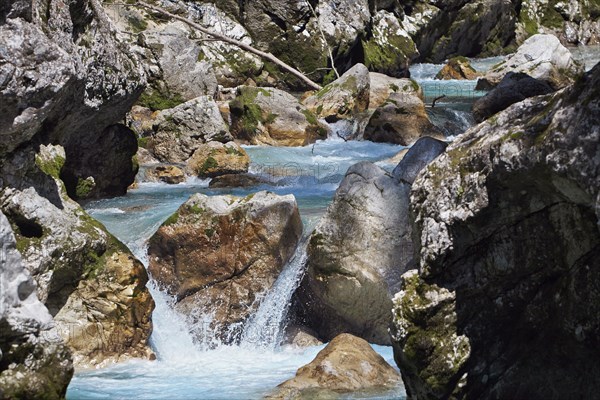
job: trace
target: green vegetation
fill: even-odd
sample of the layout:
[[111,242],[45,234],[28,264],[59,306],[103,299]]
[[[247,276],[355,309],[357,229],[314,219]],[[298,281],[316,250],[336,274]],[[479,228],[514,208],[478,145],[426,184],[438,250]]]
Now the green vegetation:
[[95,183],[93,177],[89,177],[84,179],[78,178],[78,179],[75,191],[76,197],[79,199],[83,199],[88,198],[95,187]]
[[179,94],[169,95],[162,94],[160,91],[150,89],[141,94],[137,104],[144,107],[148,108],[154,111],[168,109],[175,107],[180,104],[184,103],[186,101]]
[[63,167],[65,163],[65,158],[61,156],[57,156],[50,160],[43,160],[40,155],[36,155],[35,160],[36,165],[41,168],[39,169],[47,175],[52,177],[56,179],[60,179],[60,174]]
[[180,213],[176,212],[169,217],[168,217],[162,225],[163,226],[168,226],[173,225],[177,223],[179,219],[179,214]]

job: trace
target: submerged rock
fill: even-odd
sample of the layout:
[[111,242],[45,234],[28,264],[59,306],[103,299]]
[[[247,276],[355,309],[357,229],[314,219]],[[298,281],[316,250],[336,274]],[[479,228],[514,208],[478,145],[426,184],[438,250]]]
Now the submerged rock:
[[0,397],[8,399],[40,398],[55,399],[64,398],[70,380],[73,374],[73,365],[70,352],[54,329],[52,318],[47,309],[36,297],[36,285],[28,271],[23,264],[11,226],[4,214],[0,213],[0,240],[3,252],[0,262],[0,343],[0,354],[2,362],[0,366]]
[[197,149],[189,160],[186,167],[189,173],[192,175],[204,178],[230,174],[243,173],[247,173],[250,162],[250,158],[244,149],[234,142],[229,142],[224,144],[219,142],[211,142],[202,145]]
[[271,182],[266,179],[256,175],[244,173],[239,174],[231,174],[221,175],[212,179],[209,184],[209,188],[221,188],[252,187]]
[[124,245],[106,231],[102,225],[87,215],[83,209],[66,195],[65,187],[59,177],[65,161],[65,152],[60,146],[41,146],[37,154],[31,149],[20,150],[5,162],[0,172],[6,186],[0,193],[0,207],[9,220],[15,232],[17,248],[22,254],[24,263],[37,283],[37,296],[46,306],[55,320],[57,330],[73,353],[75,364],[80,367],[90,367],[135,357],[149,358],[153,354],[147,344],[151,331],[151,315],[154,303],[146,287],[147,275],[143,265],[133,257]]
[[186,315],[197,329],[194,333],[207,340],[217,339],[228,343],[238,340],[243,322],[258,308],[257,299],[271,287],[284,266],[293,254],[302,232],[302,225],[294,196],[280,196],[267,192],[259,192],[246,197],[194,195],[173,215],[163,224],[149,242],[150,272],[159,285],[177,298],[176,309]]
[[244,86],[239,88],[237,97],[229,103],[230,114],[232,122],[231,129],[235,138],[251,144],[257,144],[281,146],[302,146],[327,137],[327,128],[317,120],[315,114],[300,104],[296,98],[286,92],[276,89]]
[[368,69],[362,64],[356,64],[338,79],[326,86],[321,90],[305,99],[303,103],[309,110],[320,118],[324,118],[330,122],[334,122],[340,119],[348,119],[361,112],[366,110],[369,106],[370,78]]
[[475,69],[471,66],[469,60],[464,57],[454,57],[448,60],[448,61],[436,75],[435,79],[444,80],[471,80],[476,79],[479,75]]
[[382,392],[397,387],[400,383],[400,374],[370,347],[369,342],[349,334],[341,334],[333,339],[325,348],[318,353],[315,359],[298,370],[295,377],[279,385],[277,390],[266,398],[273,399],[322,398],[335,398],[344,393],[355,392],[363,390],[368,391],[372,395],[377,391]]
[[509,72],[504,77],[500,83],[486,95],[478,99],[472,106],[473,115],[478,122],[485,120],[494,114],[507,108],[511,105],[530,97],[548,94],[554,91],[552,87],[544,81],[533,78],[524,73],[517,73]]
[[402,287],[394,299],[394,350],[409,396],[417,398],[447,398],[449,394],[456,398],[588,398],[596,396],[600,387],[595,377],[600,361],[597,339],[600,333],[600,316],[593,304],[600,302],[598,258],[600,254],[600,117],[600,64],[574,85],[556,94],[524,100],[471,129],[449,146],[447,151],[418,176],[413,186],[410,205],[414,212],[419,268],[404,275]]
[[583,72],[583,68],[573,57],[570,51],[553,35],[537,34],[528,39],[518,48],[517,52],[495,67],[478,80],[476,90],[489,90],[498,85],[508,72],[524,73],[534,78],[548,83],[553,89],[558,90],[572,83]]

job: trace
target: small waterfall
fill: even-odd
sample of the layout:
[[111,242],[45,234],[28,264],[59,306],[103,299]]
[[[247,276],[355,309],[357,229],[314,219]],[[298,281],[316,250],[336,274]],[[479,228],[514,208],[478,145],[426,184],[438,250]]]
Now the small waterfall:
[[242,335],[241,346],[247,348],[252,348],[259,347],[274,350],[279,346],[283,339],[288,312],[292,295],[298,286],[303,276],[307,257],[306,249],[308,240],[304,238],[298,245],[294,254],[281,273],[271,289],[262,300],[257,311],[249,320],[245,325]]

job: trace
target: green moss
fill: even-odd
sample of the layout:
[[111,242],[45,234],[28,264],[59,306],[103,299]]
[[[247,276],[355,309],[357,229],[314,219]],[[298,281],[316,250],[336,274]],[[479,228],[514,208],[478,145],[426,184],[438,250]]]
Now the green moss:
[[243,156],[244,156],[244,153],[238,150],[237,148],[229,146],[226,146],[225,149],[226,150],[226,154],[230,155]]
[[419,93],[420,87],[417,81],[411,78],[410,80],[413,88],[417,93],[418,91]]
[[200,168],[198,172],[199,174],[203,174],[209,172],[210,170],[218,167],[218,163],[214,157],[210,156],[206,158],[206,159]]
[[278,115],[279,114],[269,113],[269,115],[265,118],[264,123],[266,124],[270,124],[274,122],[277,119]]
[[367,41],[361,40],[363,51],[364,63],[369,70],[392,74],[404,68],[410,60],[411,56],[415,53],[415,46],[411,39],[403,36],[395,35],[390,32],[386,37],[386,45],[381,45],[373,38]]
[[248,195],[242,199],[242,202],[248,202],[252,200],[255,195],[255,193],[252,193]]
[[389,87],[393,92],[397,92],[399,91],[399,87],[398,86],[394,84],[390,84]]
[[35,162],[39,169],[47,175],[52,177],[56,179],[60,179],[60,174],[65,163],[65,158],[61,156],[57,156],[51,160],[45,161],[38,155],[35,156]]
[[199,51],[197,58],[197,62],[202,62],[206,57],[206,56],[203,51]]
[[148,23],[143,18],[139,16],[134,14],[131,14],[127,16],[127,21],[135,33],[139,33],[146,30],[148,26]]
[[173,225],[177,223],[179,219],[179,214],[180,213],[176,212],[175,213],[168,217],[162,225],[163,226],[168,226]]
[[175,107],[180,104],[185,102],[184,98],[179,94],[164,94],[157,90],[150,89],[143,93],[138,100],[138,105],[148,108],[154,111],[168,109]]
[[311,111],[307,109],[305,109],[301,110],[301,112],[305,117],[308,123],[312,125],[317,125],[318,123],[318,121],[316,117]]
[[215,231],[214,229],[210,228],[206,228],[205,231],[204,230],[206,236],[210,238],[214,235]]
[[148,147],[150,137],[138,137],[137,139],[138,147],[147,149]]
[[89,177],[84,179],[78,178],[78,179],[75,191],[76,197],[79,199],[83,199],[88,198],[95,187],[95,182],[94,184],[93,178]]

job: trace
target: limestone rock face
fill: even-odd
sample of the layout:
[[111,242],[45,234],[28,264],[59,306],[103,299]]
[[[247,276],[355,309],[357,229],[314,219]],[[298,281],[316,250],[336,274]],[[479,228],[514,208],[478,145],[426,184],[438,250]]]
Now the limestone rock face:
[[[142,91],[147,80],[138,60],[132,57],[117,41],[111,24],[97,0],[76,0],[68,7],[59,6],[50,1],[45,1],[28,4],[14,2],[1,9],[0,46],[3,50],[0,59],[0,155],[5,156],[21,144],[43,135],[43,140],[64,145],[70,162],[65,168],[70,169],[72,160],[76,166],[82,154],[71,143],[93,142],[106,128],[120,120]],[[106,148],[98,148],[96,154],[89,154],[89,149],[84,156],[91,157],[100,152],[105,157]],[[122,171],[111,168],[105,175],[120,175]],[[129,158],[129,172],[134,167]]]
[[303,104],[312,112],[315,113],[318,117],[333,121],[340,119],[347,119],[360,112],[364,111],[368,108],[369,104],[370,78],[368,69],[362,64],[357,64],[338,79],[325,87],[313,95],[304,100]]
[[436,126],[432,124],[427,115],[421,92],[416,90],[411,84],[411,89],[404,91],[398,91],[390,94],[386,101],[373,112],[364,131],[364,139],[376,142],[384,142],[398,144],[406,146],[410,145],[422,136],[429,136],[443,139],[443,134]]
[[190,100],[203,95],[214,96],[217,88],[217,79],[212,64],[201,59],[202,50],[197,40],[193,40],[193,34],[191,28],[182,22],[176,21],[153,29],[149,29],[140,34],[138,42],[143,49],[144,64],[150,78],[150,87],[139,100],[141,104],[154,109],[171,108],[179,103]]
[[463,57],[454,57],[450,59],[438,73],[435,78],[442,80],[469,80],[476,79],[479,75],[475,69],[471,66],[469,60]]
[[0,332],[0,349],[2,356],[2,364],[0,368],[0,398],[40,398],[57,399],[64,398],[70,380],[73,374],[73,365],[70,352],[54,329],[52,318],[47,309],[36,297],[36,284],[22,262],[11,226],[4,214],[0,213],[0,240],[3,252],[0,264]]
[[343,393],[354,392],[362,390],[369,390],[372,395],[374,390],[384,391],[400,384],[400,374],[370,347],[369,342],[349,334],[341,334],[335,338],[322,350],[318,353],[315,359],[298,370],[295,377],[279,385],[277,391],[266,398],[323,398],[336,397]]
[[414,213],[419,269],[405,274],[402,287],[394,299],[394,343],[396,356],[409,396],[416,398],[504,398],[508,397],[533,398],[594,397],[600,388],[593,377],[599,365],[598,341],[600,318],[593,305],[600,301],[598,258],[600,254],[600,164],[600,92],[600,66],[596,66],[574,85],[554,95],[525,99],[468,131],[449,146],[447,151],[416,178],[411,196],[411,208]]
[[17,246],[23,257],[23,262],[37,283],[37,295],[55,318],[56,328],[72,351],[77,366],[89,367],[134,357],[150,357],[151,353],[147,342],[151,332],[150,318],[154,304],[146,287],[147,276],[144,268],[119,241],[107,232],[103,226],[87,215],[83,209],[66,195],[66,190],[59,178],[65,159],[65,151],[59,146],[41,145],[37,153],[30,148],[20,150],[6,160],[0,171],[5,187],[0,193],[0,207],[12,225],[15,233]]
[[202,320],[203,316],[213,314],[210,324],[211,332],[202,332],[200,327],[196,333],[199,337],[215,335],[224,342],[233,342],[238,339],[242,324],[257,308],[256,298],[271,287],[283,267],[293,254],[302,232],[302,225],[295,200],[291,195],[279,196],[266,192],[259,192],[243,199],[230,196],[208,196],[197,194],[191,197],[173,216],[169,218],[151,239],[149,244],[150,272],[160,285],[177,298],[176,309],[188,317],[192,326]]
[[225,144],[218,142],[209,142],[196,150],[186,165],[190,174],[204,178],[230,174],[243,173],[247,172],[251,160],[245,150],[234,142],[229,142]]
[[236,98],[229,103],[232,122],[231,129],[233,136],[237,139],[253,144],[263,144],[279,146],[302,146],[327,137],[327,131],[326,126],[318,121],[314,113],[300,104],[296,98],[281,90],[270,88],[258,88],[245,86],[239,88]]
[[517,73],[509,72],[504,77],[498,86],[492,89],[489,93],[475,101],[472,108],[473,114],[476,120],[480,122],[488,118],[494,114],[507,108],[511,105],[530,97],[552,93],[553,91],[552,87],[544,81],[533,78],[524,73]]
[[412,245],[410,239],[410,225],[408,219],[408,201],[409,185],[401,184],[392,176],[372,163],[362,162],[351,167],[336,192],[333,202],[311,236],[308,248],[307,272],[297,293],[298,301],[302,308],[302,316],[307,325],[318,333],[321,339],[330,340],[340,333],[347,332],[361,337],[372,343],[389,343],[388,326],[391,320],[391,295],[399,281],[400,276],[412,259]]
[[556,90],[571,84],[583,71],[582,65],[575,61],[570,51],[560,43],[558,39],[552,35],[537,34],[529,38],[518,48],[517,52],[479,79],[477,85],[477,89],[488,90],[498,85],[507,72],[524,73],[536,79],[546,82]]
[[149,147],[158,160],[163,162],[180,163],[187,161],[198,148],[204,143],[211,141],[227,142],[233,139],[215,101],[209,96],[201,96],[172,108],[160,111],[152,123],[154,132],[149,139]]

